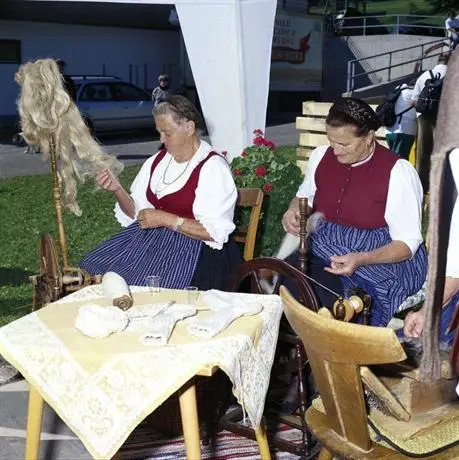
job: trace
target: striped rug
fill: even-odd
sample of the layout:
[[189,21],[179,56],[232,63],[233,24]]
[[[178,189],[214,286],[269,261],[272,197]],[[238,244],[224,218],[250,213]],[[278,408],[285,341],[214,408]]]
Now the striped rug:
[[[183,438],[184,437],[166,438],[154,431],[150,426],[144,424],[139,426],[126,442],[120,453],[120,459],[125,460],[173,460],[186,459]],[[260,459],[258,447],[256,442],[227,431],[223,431],[218,434],[214,451],[210,446],[201,446],[202,452],[202,459],[229,460],[233,459],[256,460]],[[290,441],[301,442],[301,432],[285,425],[281,425],[278,432],[279,436],[283,439]],[[293,454],[286,452],[273,452],[273,460],[283,460],[298,459],[299,457]]]

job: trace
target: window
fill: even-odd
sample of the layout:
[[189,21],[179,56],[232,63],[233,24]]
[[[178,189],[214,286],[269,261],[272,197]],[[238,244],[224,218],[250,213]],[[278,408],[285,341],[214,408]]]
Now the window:
[[99,83],[97,84],[87,84],[83,89],[81,95],[79,99],[81,101],[109,101],[113,100],[109,89],[107,84],[103,83]]
[[151,96],[146,92],[132,85],[125,83],[111,83],[110,86],[114,99],[120,101],[138,101],[151,100]]
[[21,40],[6,40],[0,39],[0,63],[7,64],[21,64]]

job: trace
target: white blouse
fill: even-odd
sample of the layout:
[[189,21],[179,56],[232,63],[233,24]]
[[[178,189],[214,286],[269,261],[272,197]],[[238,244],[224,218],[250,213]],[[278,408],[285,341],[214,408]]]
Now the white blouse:
[[[193,205],[193,212],[197,221],[201,223],[214,241],[203,241],[213,249],[221,249],[235,228],[233,221],[234,213],[237,197],[237,190],[228,164],[225,159],[220,156],[212,156],[203,166],[200,172],[199,180]],[[177,163],[171,154],[167,153],[161,162],[156,166],[150,182],[151,165],[159,152],[146,160],[131,186],[131,195],[136,207],[135,218],[132,219],[122,211],[118,203],[115,206],[115,216],[122,226],[127,226],[135,221],[140,210],[155,207],[147,200],[146,193],[147,187],[150,186],[153,192],[160,198],[180,190],[186,183],[197,164],[208,156],[212,149],[208,143],[201,141],[200,147],[189,162]]]
[[[422,212],[423,190],[418,174],[412,165],[404,159],[398,159],[391,171],[386,206],[384,217],[387,223],[392,240],[404,242],[410,249],[413,256],[423,240],[422,235]],[[308,198],[309,203],[313,203],[314,195],[316,190],[315,173],[318,166],[329,146],[325,145],[315,148],[309,160],[304,180],[300,186],[296,196]],[[355,163],[351,167],[358,167],[371,159],[372,155],[361,162]]]

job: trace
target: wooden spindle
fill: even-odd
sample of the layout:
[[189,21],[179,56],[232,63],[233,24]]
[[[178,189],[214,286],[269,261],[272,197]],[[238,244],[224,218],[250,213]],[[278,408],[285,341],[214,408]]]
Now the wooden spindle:
[[55,203],[56,214],[59,237],[60,252],[62,259],[64,270],[68,269],[68,259],[67,248],[64,225],[63,220],[60,187],[57,166],[57,159],[55,139],[51,133],[49,139],[51,166],[51,171],[53,179],[53,191]]
[[305,274],[307,269],[307,231],[308,205],[308,198],[299,198],[300,225],[300,237],[299,256],[299,260],[300,268]]

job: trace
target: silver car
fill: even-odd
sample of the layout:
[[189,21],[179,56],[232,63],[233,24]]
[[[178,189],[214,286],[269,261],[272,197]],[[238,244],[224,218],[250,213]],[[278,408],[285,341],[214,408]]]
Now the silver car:
[[96,133],[140,129],[154,129],[154,123],[152,115],[153,103],[150,94],[134,85],[115,77],[99,76],[71,76],[76,88],[76,101],[82,115],[92,132]]

